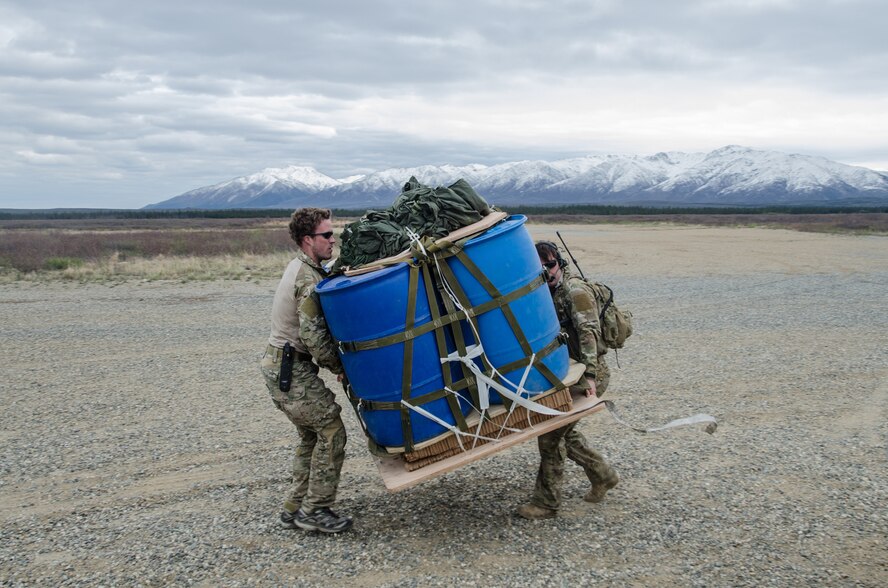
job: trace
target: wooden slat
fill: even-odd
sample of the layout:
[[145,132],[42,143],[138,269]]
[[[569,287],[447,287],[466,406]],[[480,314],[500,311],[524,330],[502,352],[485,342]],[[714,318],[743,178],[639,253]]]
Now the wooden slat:
[[[466,226],[456,230],[437,240],[436,243],[440,243],[446,241],[451,243],[463,238],[477,234],[486,230],[509,216],[508,214],[500,211],[494,211],[475,223]],[[402,252],[370,263],[370,264],[347,269],[343,273],[347,276],[354,276],[379,270],[396,263],[410,261],[413,256],[410,250],[408,249]]]

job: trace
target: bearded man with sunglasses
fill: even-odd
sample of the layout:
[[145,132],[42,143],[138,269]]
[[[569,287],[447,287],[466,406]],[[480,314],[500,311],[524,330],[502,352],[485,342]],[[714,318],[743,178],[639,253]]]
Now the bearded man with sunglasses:
[[300,247],[286,269],[276,291],[272,308],[272,327],[266,350],[260,362],[260,367],[275,406],[296,426],[300,439],[293,462],[291,488],[284,502],[280,518],[283,526],[336,534],[352,527],[352,518],[338,515],[330,509],[335,500],[345,453],[346,433],[334,395],[318,375],[320,366],[328,369],[342,379],[344,371],[313,288],[328,274],[321,262],[332,259],[334,242],[331,210],[316,208],[303,208],[293,212],[289,225],[290,236]]
[[[603,356],[607,349],[603,342],[597,301],[589,285],[579,277],[574,277],[556,245],[548,241],[536,242],[536,249],[542,265],[561,327],[568,335],[568,347],[570,358],[585,365],[585,374],[578,384],[585,392],[586,396],[601,396],[607,388],[610,373]],[[576,429],[577,421],[537,437],[541,460],[531,501],[517,508],[517,514],[528,519],[554,518],[560,505],[565,458],[569,458],[583,468],[592,486],[583,499],[589,502],[601,502],[608,491],[618,484],[619,478],[616,472],[599,453],[589,447],[584,436]]]

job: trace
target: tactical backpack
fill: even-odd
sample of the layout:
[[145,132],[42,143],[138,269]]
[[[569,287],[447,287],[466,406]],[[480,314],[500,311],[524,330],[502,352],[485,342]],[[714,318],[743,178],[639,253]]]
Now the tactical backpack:
[[600,309],[599,317],[603,340],[608,348],[617,349],[622,348],[627,338],[633,334],[632,322],[632,315],[630,311],[619,309],[613,301],[614,297],[612,289],[605,284],[585,281],[593,292]]

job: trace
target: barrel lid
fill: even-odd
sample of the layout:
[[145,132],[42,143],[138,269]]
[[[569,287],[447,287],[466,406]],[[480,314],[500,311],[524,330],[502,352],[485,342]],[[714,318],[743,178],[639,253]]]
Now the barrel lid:
[[488,239],[493,238],[503,233],[516,229],[525,223],[527,219],[526,215],[516,214],[508,217],[501,222],[492,227],[480,235],[471,239],[465,243],[464,248],[484,241]]

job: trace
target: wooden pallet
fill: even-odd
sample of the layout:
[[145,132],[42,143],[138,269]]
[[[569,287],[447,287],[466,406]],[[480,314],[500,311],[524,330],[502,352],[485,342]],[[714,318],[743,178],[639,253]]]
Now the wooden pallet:
[[402,454],[393,455],[389,457],[375,457],[384,484],[390,492],[400,491],[459,468],[478,460],[561,427],[602,409],[604,405],[599,403],[596,397],[587,397],[581,392],[572,394],[572,408],[562,416],[556,416],[515,433],[504,436],[494,442],[489,442],[429,464],[412,471],[407,469],[407,462]]
[[[454,433],[447,431],[439,435],[419,443],[415,444],[411,453],[420,457],[424,457],[440,451],[441,444],[448,444],[454,437]],[[571,386],[577,383],[583,375],[585,369],[583,365],[570,359],[568,373],[562,381],[567,386]],[[487,412],[487,418],[493,419],[507,412],[506,408],[502,405],[492,405]],[[471,430],[477,426],[480,416],[476,411],[466,416],[467,427]],[[391,446],[384,449],[391,454],[405,454],[405,446]],[[538,402],[556,392],[553,388],[533,397],[534,402]]]

